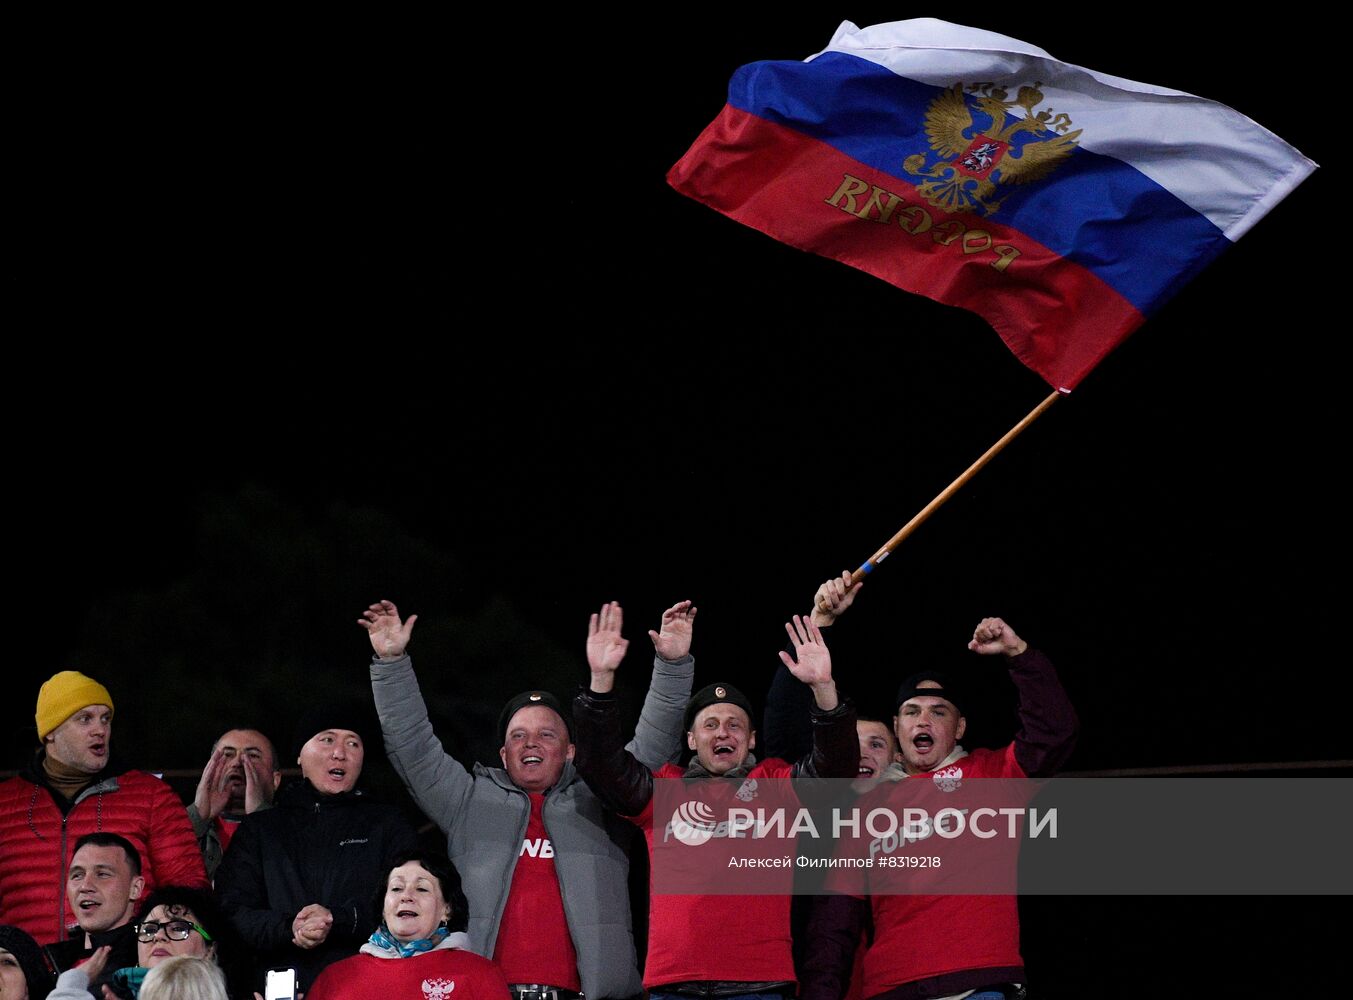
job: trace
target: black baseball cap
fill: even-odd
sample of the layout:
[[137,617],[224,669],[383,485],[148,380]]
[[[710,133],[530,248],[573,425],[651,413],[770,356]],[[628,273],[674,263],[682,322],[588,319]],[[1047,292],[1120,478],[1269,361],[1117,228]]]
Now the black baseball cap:
[[[963,706],[966,700],[962,687],[943,671],[928,670],[915,673],[904,680],[898,691],[894,709],[895,715],[907,700],[918,696],[937,697],[945,699],[955,706],[960,716],[964,714]],[[925,687],[918,686],[928,682],[938,685]]]

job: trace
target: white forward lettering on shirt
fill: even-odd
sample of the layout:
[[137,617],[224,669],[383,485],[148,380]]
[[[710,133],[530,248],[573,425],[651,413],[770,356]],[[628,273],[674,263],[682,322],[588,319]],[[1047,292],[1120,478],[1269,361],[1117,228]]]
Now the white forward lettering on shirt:
[[549,838],[524,839],[519,855],[543,858],[554,858],[552,843]]

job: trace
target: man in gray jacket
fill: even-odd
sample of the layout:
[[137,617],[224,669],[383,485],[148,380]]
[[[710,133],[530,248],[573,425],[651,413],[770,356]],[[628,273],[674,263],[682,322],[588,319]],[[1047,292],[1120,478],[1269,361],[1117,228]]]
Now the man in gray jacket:
[[[449,856],[463,874],[472,950],[498,961],[519,1000],[564,1000],[581,992],[590,1000],[627,997],[640,993],[628,895],[628,848],[634,827],[606,811],[574,770],[571,735],[556,698],[544,691],[527,691],[508,702],[500,722],[502,769],[475,765],[472,773],[444,752],[432,728],[406,649],[417,615],[402,622],[394,604],[384,601],[371,605],[359,623],[368,632],[375,654],[371,666],[373,693],[390,760],[417,803],[447,836]],[[657,769],[680,753],[684,708],[691,692],[694,662],[689,652],[696,610],[687,600],[664,612],[659,632],[649,631],[655,650],[653,677],[629,751],[648,768]],[[629,643],[621,636],[622,611],[614,602],[591,617],[587,646],[590,669],[610,671]]]

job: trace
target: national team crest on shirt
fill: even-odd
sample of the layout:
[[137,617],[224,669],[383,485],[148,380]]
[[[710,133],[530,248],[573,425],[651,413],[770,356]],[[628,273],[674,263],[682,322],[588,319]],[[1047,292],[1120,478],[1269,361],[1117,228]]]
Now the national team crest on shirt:
[[442,979],[425,979],[421,985],[425,1000],[443,1000],[450,997],[455,988],[454,980]]
[[963,771],[961,767],[955,765],[933,772],[932,779],[935,785],[940,790],[946,792],[952,792],[961,786]]
[[753,800],[757,797],[757,779],[747,778],[735,793],[735,797],[741,801],[745,802],[749,802]]
[[[1002,86],[991,83],[973,83],[966,98],[961,81],[933,99],[926,111],[925,130],[932,150],[941,158],[930,164],[926,153],[908,155],[902,169],[914,176],[928,178],[917,186],[918,193],[932,206],[950,214],[982,212],[989,217],[1001,207],[1003,198],[994,198],[1006,186],[1026,184],[1047,177],[1069,157],[1082,130],[1070,132],[1071,118],[1050,108],[1035,113],[1033,109],[1045,99],[1037,83],[1019,87],[1014,100],[1007,100],[1008,93]],[[1024,115],[1012,113],[1021,108]]]

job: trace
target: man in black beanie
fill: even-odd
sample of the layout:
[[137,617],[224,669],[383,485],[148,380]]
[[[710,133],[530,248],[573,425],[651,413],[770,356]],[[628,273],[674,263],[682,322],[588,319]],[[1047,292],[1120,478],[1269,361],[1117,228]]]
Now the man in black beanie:
[[372,888],[385,876],[387,858],[416,844],[416,834],[396,806],[372,801],[360,784],[373,726],[369,710],[357,705],[311,706],[301,716],[294,730],[292,758],[301,766],[302,780],[282,787],[271,808],[246,814],[233,836],[217,872],[216,887],[221,905],[256,958],[255,975],[261,980],[264,969],[290,966],[298,971],[298,985],[304,990],[327,965],[352,955],[378,925],[380,915],[372,902]]
[[[616,702],[611,692],[618,658],[611,658],[607,675],[594,670],[591,685],[575,696],[575,720],[579,735],[579,769],[595,792],[613,809],[645,832],[652,860],[655,842],[663,841],[665,817],[655,815],[654,799],[660,782],[705,782],[752,794],[759,783],[781,779],[854,777],[858,755],[854,708],[837,693],[831,658],[819,630],[797,615],[786,626],[793,652],[780,653],[785,667],[811,694],[812,749],[795,764],[778,758],[757,761],[750,701],[732,684],[721,682],[704,687],[690,701],[684,714],[688,746],[695,754],[686,769],[671,764],[654,771],[621,748]],[[792,996],[795,978],[790,939],[790,898],[786,893],[759,895],[745,903],[731,896],[694,893],[653,893],[650,898],[650,930],[644,984],[652,997],[712,997],[755,994],[768,1000]]]

